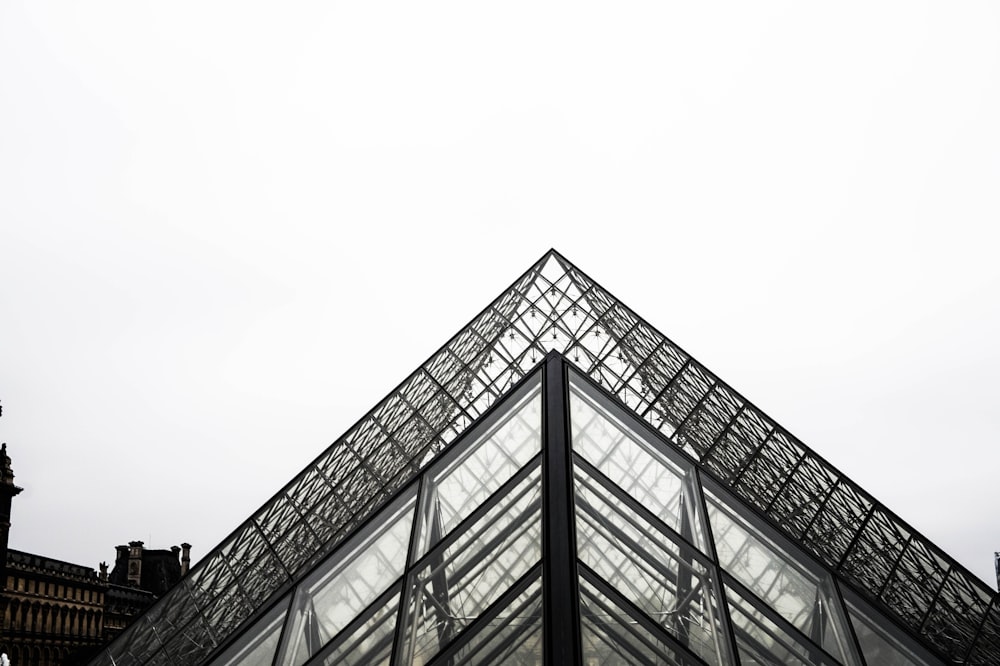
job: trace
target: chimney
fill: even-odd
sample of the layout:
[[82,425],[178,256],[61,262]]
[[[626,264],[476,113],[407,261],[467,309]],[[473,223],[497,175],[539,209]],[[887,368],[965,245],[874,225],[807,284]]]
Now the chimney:
[[128,566],[128,583],[132,586],[139,587],[141,583],[142,557],[143,551],[143,541],[133,541],[129,543]]
[[127,565],[129,549],[128,545],[119,545],[115,547],[116,552],[115,567],[116,569],[120,567],[122,571],[127,570]]
[[181,546],[182,550],[181,563],[181,574],[182,576],[186,575],[190,567],[190,554],[191,544],[187,543],[182,543]]

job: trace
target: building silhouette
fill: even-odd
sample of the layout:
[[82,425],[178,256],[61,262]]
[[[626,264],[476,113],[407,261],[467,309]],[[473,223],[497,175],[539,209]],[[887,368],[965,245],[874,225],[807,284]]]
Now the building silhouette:
[[120,634],[130,622],[176,584],[186,572],[190,562],[190,544],[165,550],[148,550],[140,540],[117,548],[117,559],[109,577],[106,563],[101,563],[100,573],[89,567],[8,548],[13,498],[23,490],[14,484],[12,464],[4,443],[0,448],[0,564],[0,651],[7,654],[15,666],[61,666],[86,662],[100,647]]
[[1000,606],[991,589],[556,252],[550,251],[362,419],[256,512],[91,663],[102,666],[145,664],[394,664],[670,664],[697,665],[830,664],[880,666],[1000,663]]

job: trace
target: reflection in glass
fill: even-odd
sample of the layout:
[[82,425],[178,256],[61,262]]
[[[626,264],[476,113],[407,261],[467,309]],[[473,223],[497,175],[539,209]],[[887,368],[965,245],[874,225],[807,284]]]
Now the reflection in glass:
[[570,373],[571,395],[570,405],[573,449],[620,487],[633,496],[668,526],[707,553],[704,529],[693,481],[693,465],[681,456],[641,434],[641,429],[626,424],[634,418],[627,416],[586,382]]
[[541,400],[539,375],[525,384],[510,400],[511,407],[480,426],[481,433],[472,434],[468,444],[464,444],[427,471],[421,504],[419,532],[415,557],[419,558],[510,478],[541,450]]
[[902,631],[891,629],[892,623],[850,591],[845,591],[845,598],[850,619],[854,628],[864,657],[869,665],[876,664],[880,666],[924,666],[941,665],[940,661],[928,654],[926,650],[904,635]]
[[406,611],[400,647],[400,664],[425,663],[444,647],[537,562],[541,559],[541,479],[540,462],[536,459],[533,469],[503,497],[496,498],[496,504],[452,537],[445,540],[420,561],[408,577]]
[[487,625],[483,627],[458,650],[453,662],[465,666],[490,666],[494,664],[522,664],[534,666],[542,661],[542,601],[541,578],[538,577]]
[[709,567],[690,545],[668,536],[666,529],[652,523],[605,491],[578,467],[575,474],[576,491],[577,543],[579,559],[603,579],[685,645],[709,663],[720,665],[729,663],[729,652],[721,622],[717,592]]
[[270,666],[280,637],[280,632],[288,607],[287,597],[269,611],[247,631],[240,638],[237,642],[216,659],[211,662],[215,666]]
[[314,654],[384,592],[404,572],[416,493],[411,490],[376,516],[363,531],[338,551],[299,585],[294,598],[292,613],[281,653],[280,665],[299,666]]
[[726,584],[726,589],[732,623],[739,651],[742,666],[764,666],[775,663],[807,666],[811,664],[834,666],[840,662],[825,654],[813,644],[809,643],[793,629],[789,630],[772,618],[758,606],[760,602],[740,595],[733,586]]
[[584,664],[588,666],[628,666],[634,664],[648,664],[652,666],[670,666],[696,664],[701,663],[672,647],[639,623],[616,603],[602,593],[585,578],[581,578],[580,583],[582,648]]
[[766,533],[763,525],[750,519],[748,510],[722,500],[724,493],[705,487],[709,518],[720,565],[751,592],[807,637],[843,664],[859,664],[843,611],[837,599],[830,574],[803,553],[795,553],[788,541],[776,534]]
[[393,640],[399,601],[399,586],[396,586],[384,604],[363,614],[368,615],[352,629],[348,627],[324,648],[319,662],[325,666],[371,666],[388,664],[392,654]]

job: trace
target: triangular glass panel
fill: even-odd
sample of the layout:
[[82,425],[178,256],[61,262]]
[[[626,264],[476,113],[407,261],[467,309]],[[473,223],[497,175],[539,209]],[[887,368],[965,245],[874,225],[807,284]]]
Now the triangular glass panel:
[[622,598],[616,601],[609,598],[616,593],[594,573],[586,569],[581,572],[580,587],[581,609],[581,624],[583,660],[586,666],[623,666],[635,664],[654,666],[703,666],[703,662],[662,632],[662,628]]
[[399,634],[399,664],[426,663],[452,640],[520,577],[541,559],[541,500],[540,465],[537,460],[504,487],[483,506],[489,509],[475,513],[417,563],[408,578],[403,627]]
[[511,406],[496,413],[471,433],[471,442],[451,451],[424,474],[421,501],[421,509],[414,558],[421,557],[520,469],[541,450],[541,414],[540,381],[531,381],[510,397]]
[[645,431],[645,427],[627,414],[587,381],[574,372],[570,376],[570,411],[572,431],[572,447],[575,452],[653,513],[667,526],[704,552],[708,552],[702,515],[693,482],[694,464]]
[[775,611],[746,591],[740,592],[740,585],[727,578],[725,585],[731,621],[733,627],[742,666],[764,666],[775,663],[806,666],[812,665],[835,666],[842,663],[829,655],[790,625]]
[[416,496],[414,488],[381,512],[375,521],[329,558],[297,586],[277,662],[287,666],[301,666],[377,599],[393,583],[400,578],[405,570]]
[[542,590],[539,566],[527,573],[460,635],[451,647],[432,661],[427,666],[492,666],[496,664],[534,666],[542,659],[543,625]]
[[288,606],[289,601],[286,597],[259,620],[236,642],[212,663],[220,666],[271,666],[280,637]]
[[715,574],[709,560],[686,542],[675,536],[655,518],[618,491],[608,482],[602,483],[586,471],[587,462],[578,461],[575,476],[578,556],[581,562],[661,626],[681,643],[708,663],[717,666],[732,663]]
[[849,616],[859,642],[862,653],[868,665],[889,666],[941,666],[942,662],[928,653],[927,651],[893,623],[848,590],[844,594]]
[[364,666],[387,665],[392,655],[401,584],[392,587],[341,631],[314,657],[308,663],[309,665],[338,666]]
[[775,534],[749,511],[727,498],[728,494],[706,482],[705,493],[709,518],[719,563],[728,574],[791,625],[836,658],[839,663],[853,666],[861,663],[848,626],[845,612],[836,596],[830,574],[803,552],[796,549],[786,540]]

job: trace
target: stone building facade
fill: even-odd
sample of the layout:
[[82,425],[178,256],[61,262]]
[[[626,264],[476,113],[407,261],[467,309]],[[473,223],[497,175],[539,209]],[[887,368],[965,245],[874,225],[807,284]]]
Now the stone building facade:
[[3,647],[15,665],[32,664],[43,666],[68,663],[71,656],[83,652],[91,652],[105,642],[104,619],[107,584],[90,568],[16,550],[7,550],[5,587],[0,597]]
[[8,548],[12,499],[23,490],[15,485],[10,459],[4,443],[0,449],[0,612],[0,652],[6,653],[14,666],[69,666],[85,663],[103,645],[118,635],[130,622],[180,580],[190,566],[190,545],[175,546],[168,550],[147,549],[140,540],[116,547],[116,561],[109,575],[107,563],[101,563],[99,572],[89,567]]

